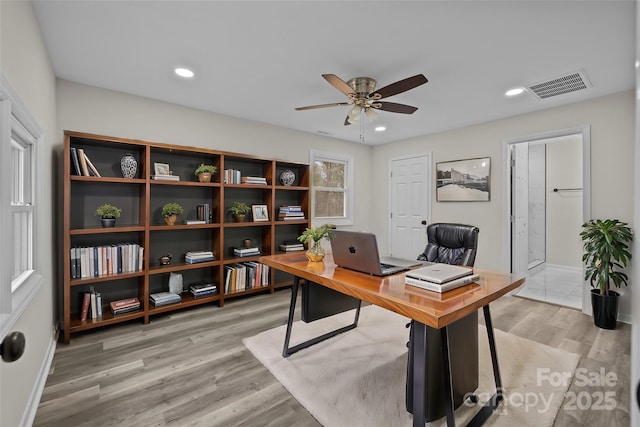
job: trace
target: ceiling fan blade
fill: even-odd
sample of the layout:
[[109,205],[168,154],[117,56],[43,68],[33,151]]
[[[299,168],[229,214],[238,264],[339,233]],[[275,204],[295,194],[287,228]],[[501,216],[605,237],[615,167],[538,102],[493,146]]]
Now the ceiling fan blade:
[[375,91],[367,97],[369,98],[380,99],[392,96],[409,90],[428,82],[427,78],[424,75],[420,74],[399,81],[386,86],[380,89]]
[[295,108],[296,111],[308,110],[312,109],[316,109],[329,107],[340,106],[346,106],[351,104],[347,102],[342,102],[338,103],[322,104],[309,106],[299,107]]
[[377,109],[390,112],[406,114],[411,114],[415,112],[418,108],[417,107],[401,104],[390,102],[376,102],[381,105]]
[[322,77],[324,78],[333,86],[348,97],[355,95],[354,90],[345,82],[337,76],[333,74],[323,74]]

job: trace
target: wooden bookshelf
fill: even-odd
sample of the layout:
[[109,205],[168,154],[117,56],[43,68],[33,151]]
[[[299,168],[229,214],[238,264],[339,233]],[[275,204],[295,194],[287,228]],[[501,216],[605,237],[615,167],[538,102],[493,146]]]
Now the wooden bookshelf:
[[[238,258],[233,255],[233,248],[241,247],[245,239],[250,239],[261,255],[278,253],[281,241],[296,239],[309,224],[309,166],[305,164],[201,148],[106,136],[70,131],[64,131],[63,198],[63,292],[64,342],[70,343],[71,334],[131,320],[141,320],[146,324],[152,316],[202,304],[215,304],[222,307],[226,298],[269,292],[292,283],[291,276],[270,270],[268,285],[229,293],[224,292],[225,265],[258,260],[258,256]],[[142,267],[138,270],[72,279],[71,248],[108,246],[128,242],[144,247]],[[180,303],[157,307],[150,303],[149,294],[169,290],[168,280],[171,273],[182,273],[184,294]],[[234,201],[267,206],[268,221],[254,222],[250,213],[242,224],[235,222],[227,211]],[[91,285],[103,296],[103,318],[81,320],[81,299]],[[123,210],[114,228],[102,228],[99,218],[94,215],[96,207],[109,202]],[[76,173],[71,148],[82,149],[101,176],[86,176]],[[142,304],[139,310],[113,316],[108,307],[109,301],[137,297]],[[238,170],[242,176],[259,176],[265,178],[267,185],[224,183],[224,169]],[[173,226],[166,225],[161,215],[161,207],[167,202],[178,202],[186,211]],[[189,284],[201,280],[211,281],[218,286],[218,294],[195,298],[188,292]],[[300,205],[305,213],[305,219],[283,221],[278,219],[279,207],[285,205]],[[213,164],[218,168],[210,183],[200,183],[193,172],[200,163]],[[185,263],[185,252],[195,250],[208,250],[214,254],[214,260],[195,264]],[[197,207],[201,204],[209,204],[211,217],[207,224],[184,225],[182,220],[197,218]],[[120,166],[121,157],[132,154],[138,163],[135,177],[124,178]],[[155,163],[168,165],[173,175],[179,176],[179,181],[153,180]],[[169,253],[173,257],[169,265],[160,265],[159,258]],[[279,178],[287,176],[286,186]],[[296,176],[292,183],[289,170]]]

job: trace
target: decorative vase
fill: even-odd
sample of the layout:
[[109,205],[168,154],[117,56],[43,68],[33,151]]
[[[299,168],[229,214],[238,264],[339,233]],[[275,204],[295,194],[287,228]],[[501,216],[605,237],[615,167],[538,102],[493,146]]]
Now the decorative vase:
[[204,183],[209,183],[211,180],[212,174],[207,172],[206,172],[198,174],[198,176],[199,182]]
[[137,170],[137,162],[134,156],[130,154],[125,154],[127,155],[123,156],[120,163],[121,167],[122,174],[124,178],[135,178]]
[[103,228],[111,228],[115,226],[116,219],[114,218],[101,218],[100,220]]
[[306,256],[310,262],[318,262],[322,261],[326,253],[323,247],[321,246],[320,241],[315,241],[306,252]]
[[619,293],[610,290],[608,295],[601,295],[599,289],[591,289],[591,295],[594,324],[598,327],[604,329],[612,330],[616,328],[617,323],[618,305]]
[[174,225],[177,219],[177,215],[170,215],[172,216],[164,217],[164,219],[167,225]]
[[295,181],[296,177],[294,172],[288,169],[282,172],[279,177],[281,184],[285,186],[292,186]]

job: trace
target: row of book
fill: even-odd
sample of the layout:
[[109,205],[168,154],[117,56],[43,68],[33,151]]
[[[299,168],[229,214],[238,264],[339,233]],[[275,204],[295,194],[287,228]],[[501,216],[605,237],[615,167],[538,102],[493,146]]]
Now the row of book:
[[224,266],[225,272],[225,293],[233,293],[266,286],[269,284],[269,266],[255,262],[244,262],[240,263],[229,264]]
[[185,262],[189,264],[193,264],[198,263],[212,261],[214,260],[214,256],[212,251],[188,251],[185,255]]
[[94,165],[90,160],[82,148],[70,147],[71,157],[71,164],[72,162],[71,172],[76,175],[83,176],[91,176],[102,177]]
[[94,319],[103,318],[102,307],[102,298],[101,293],[95,291],[95,287],[91,286],[88,292],[83,293],[83,297],[81,309],[81,315],[80,317],[81,321],[85,321],[89,318]]
[[256,176],[242,176],[241,170],[233,169],[224,169],[223,179],[225,184],[239,184],[262,185],[267,185],[266,177]]
[[278,219],[281,220],[301,220],[305,219],[305,215],[303,210],[301,206],[295,205],[291,205],[287,206],[279,206]]
[[76,279],[94,277],[99,277],[105,275],[134,272],[143,270],[144,248],[135,243],[121,243],[112,245],[100,246],[95,246],[73,247],[70,251],[70,259],[71,279]]

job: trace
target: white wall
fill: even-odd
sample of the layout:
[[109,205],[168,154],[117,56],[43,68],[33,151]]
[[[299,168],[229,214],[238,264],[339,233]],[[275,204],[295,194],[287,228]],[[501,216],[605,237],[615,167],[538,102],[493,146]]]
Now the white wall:
[[45,256],[36,261],[43,274],[45,284],[13,329],[23,332],[26,338],[26,349],[22,358],[10,364],[0,362],[0,425],[5,426],[17,426],[33,417],[39,401],[38,387],[44,385],[49,354],[53,347],[55,317],[54,308],[55,282],[54,251],[56,220],[50,213],[54,211],[56,186],[53,178],[55,168],[54,164],[53,147],[61,141],[56,122],[55,99],[55,78],[30,1],[0,1],[0,69],[12,87],[35,118],[44,131],[44,144],[38,148],[44,155],[40,174],[43,185],[37,186],[41,193],[43,220],[37,223],[39,240],[35,245],[42,248]]
[[570,135],[555,139],[546,143],[546,179],[546,216],[547,220],[546,233],[546,248],[547,262],[550,264],[580,268],[582,267],[582,243],[579,235],[583,221],[582,191],[564,191],[554,192],[553,188],[582,188],[582,139],[580,135]]

